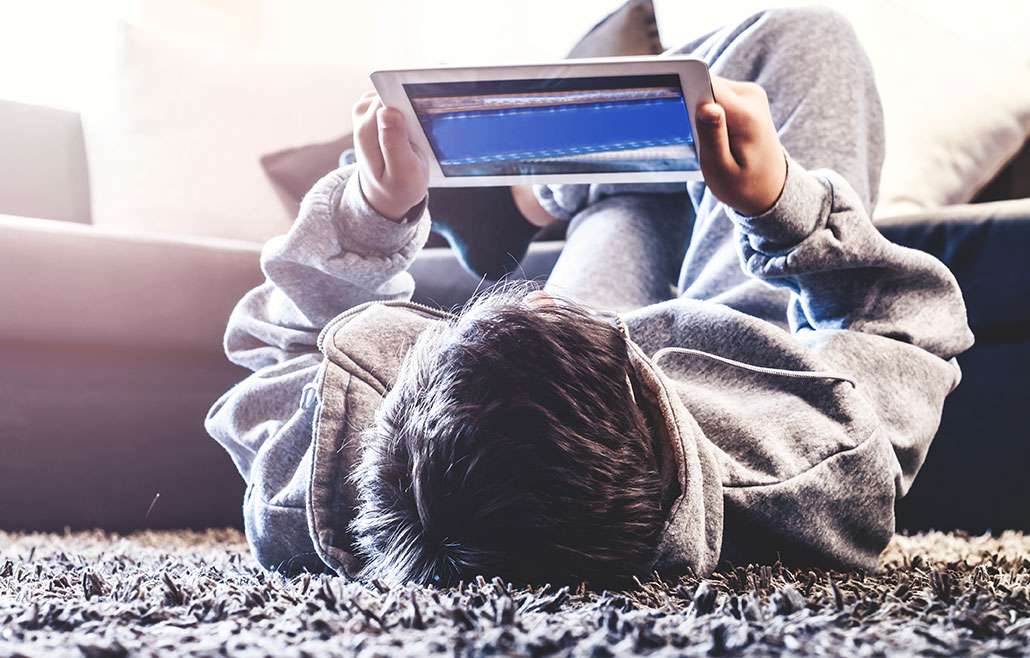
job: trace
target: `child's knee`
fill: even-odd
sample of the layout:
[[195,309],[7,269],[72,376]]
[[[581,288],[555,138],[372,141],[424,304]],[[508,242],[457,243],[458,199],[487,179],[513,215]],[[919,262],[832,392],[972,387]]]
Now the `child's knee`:
[[860,48],[859,42],[851,23],[844,15],[832,8],[816,6],[780,8],[764,11],[762,17],[756,24],[756,28],[768,31],[782,39],[788,39],[808,45],[822,43],[836,50],[852,47]]

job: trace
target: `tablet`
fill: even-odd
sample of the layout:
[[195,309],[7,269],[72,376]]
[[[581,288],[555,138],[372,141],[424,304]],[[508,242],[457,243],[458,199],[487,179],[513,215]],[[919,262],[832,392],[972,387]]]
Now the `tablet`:
[[693,57],[674,56],[585,59],[538,65],[465,67],[375,71],[370,77],[383,103],[403,112],[412,144],[424,153],[430,167],[430,187],[486,186],[548,183],[663,182],[698,180],[702,179],[693,137],[694,113],[699,104],[714,99],[706,63]]

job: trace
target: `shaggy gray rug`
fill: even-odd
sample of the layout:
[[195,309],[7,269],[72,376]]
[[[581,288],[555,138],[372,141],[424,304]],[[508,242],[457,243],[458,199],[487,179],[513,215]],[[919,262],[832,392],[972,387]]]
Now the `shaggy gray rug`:
[[309,574],[291,580],[265,573],[252,561],[242,535],[233,531],[147,532],[126,537],[100,533],[0,534],[0,656],[65,656],[420,656],[429,654],[546,656],[813,655],[883,656],[902,655],[1023,655],[1030,652],[1030,537],[1016,533],[976,537],[937,533],[896,537],[875,575],[787,569],[779,565],[739,568],[704,579],[646,582],[632,592],[600,593],[551,588],[512,590],[501,582],[479,580],[451,590],[361,585],[333,577]]

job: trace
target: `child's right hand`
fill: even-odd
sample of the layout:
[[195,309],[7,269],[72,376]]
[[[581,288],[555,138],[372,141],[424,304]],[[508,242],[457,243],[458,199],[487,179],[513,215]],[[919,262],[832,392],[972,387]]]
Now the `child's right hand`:
[[353,117],[355,132],[355,149],[360,187],[367,201],[379,214],[394,221],[399,221],[426,196],[428,189],[428,166],[423,155],[410,143],[403,117],[399,111],[384,106],[376,93],[369,90],[354,106]]
[[779,140],[765,92],[759,85],[748,82],[739,82],[712,76],[712,84],[716,102],[703,104],[697,110],[696,140],[699,147],[700,164],[707,187],[717,198],[745,216],[756,216],[770,209],[778,199],[784,187],[787,171],[786,157]]

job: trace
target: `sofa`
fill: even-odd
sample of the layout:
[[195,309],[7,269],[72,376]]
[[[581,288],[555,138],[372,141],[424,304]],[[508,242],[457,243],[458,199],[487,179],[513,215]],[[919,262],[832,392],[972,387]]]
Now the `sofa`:
[[[95,528],[123,533],[144,528],[241,527],[243,483],[222,449],[204,431],[203,418],[212,401],[248,373],[226,361],[220,342],[230,310],[243,293],[261,281],[258,239],[131,227],[93,217],[97,199],[90,199],[92,158],[88,158],[79,114],[0,100],[0,406],[0,530],[49,530]],[[878,227],[890,240],[934,254],[953,269],[965,294],[977,343],[961,360],[963,382],[947,402],[938,435],[914,487],[897,509],[900,529],[961,529],[975,533],[1012,528],[1030,530],[1030,443],[1022,420],[1030,379],[1030,197],[1030,149],[1017,147],[1004,155],[1009,166],[976,184],[977,203],[943,203],[931,209],[896,207],[898,213],[877,217]],[[426,249],[415,261],[416,301],[446,308],[462,303],[480,284],[444,246]],[[524,277],[544,278],[560,252],[561,240],[534,242],[521,268]]]

